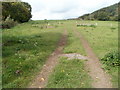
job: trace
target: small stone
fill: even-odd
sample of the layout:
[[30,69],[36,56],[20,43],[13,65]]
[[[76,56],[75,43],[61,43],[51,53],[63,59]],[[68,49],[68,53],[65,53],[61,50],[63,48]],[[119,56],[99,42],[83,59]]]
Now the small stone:
[[41,88],[40,85],[39,88]]
[[95,78],[98,79],[98,77]]
[[41,77],[41,81],[44,81],[46,79],[42,78]]

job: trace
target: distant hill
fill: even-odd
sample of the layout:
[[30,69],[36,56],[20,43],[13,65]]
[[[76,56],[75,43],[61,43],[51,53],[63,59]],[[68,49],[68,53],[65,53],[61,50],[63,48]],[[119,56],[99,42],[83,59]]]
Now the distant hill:
[[[101,9],[89,14],[86,14],[77,18],[77,19],[88,20],[97,20],[108,21],[109,20],[114,21],[118,21],[119,20],[120,22],[120,12],[119,10],[118,12],[118,7],[120,11],[120,2],[119,3],[106,7]],[[119,14],[117,13],[119,12]]]

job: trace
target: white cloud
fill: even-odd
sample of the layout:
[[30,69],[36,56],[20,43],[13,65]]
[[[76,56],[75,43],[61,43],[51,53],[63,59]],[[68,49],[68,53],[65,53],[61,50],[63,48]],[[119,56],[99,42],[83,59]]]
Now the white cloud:
[[32,7],[32,13],[33,17],[32,18],[33,20],[37,20],[42,19],[40,20],[47,19],[63,19],[77,17],[87,13],[90,13],[101,8],[114,4],[120,1],[118,0],[21,0],[29,3],[30,3]]

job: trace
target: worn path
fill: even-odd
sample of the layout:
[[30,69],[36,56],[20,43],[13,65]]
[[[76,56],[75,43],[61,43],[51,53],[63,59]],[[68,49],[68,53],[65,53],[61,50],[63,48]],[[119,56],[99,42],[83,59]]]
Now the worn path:
[[65,45],[66,45],[67,37],[67,33],[66,29],[58,44],[58,48],[51,54],[43,67],[41,71],[31,84],[30,87],[31,88],[44,88],[47,83],[49,75],[50,75],[54,68],[58,63],[58,58],[59,56],[63,56],[68,57],[69,60],[74,59],[74,58],[77,59],[87,60],[85,64],[86,68],[85,69],[89,71],[89,74],[93,80],[92,86],[95,88],[112,88],[112,85],[110,80],[110,76],[106,73],[104,71],[101,67],[101,64],[98,58],[94,53],[88,42],[81,33],[74,29],[73,32],[77,35],[75,36],[79,37],[82,44],[86,52],[87,56],[83,56],[79,54],[75,53],[66,54],[62,54],[62,51]]
[[112,88],[112,85],[110,80],[110,76],[106,74],[102,68],[101,69],[102,64],[101,66],[100,62],[98,58],[94,53],[88,42],[81,33],[76,30],[74,30],[75,34],[79,37],[82,44],[86,52],[88,58],[89,58],[86,62],[85,67],[86,65],[86,70],[89,70],[89,74],[93,80],[92,86],[95,88]]
[[66,45],[67,37],[67,32],[66,29],[58,44],[58,48],[51,54],[43,67],[41,71],[35,79],[34,79],[29,88],[44,88],[48,80],[48,78],[51,73],[56,65],[57,65],[58,61],[59,60],[57,60],[60,54],[62,54],[62,51],[65,45]]

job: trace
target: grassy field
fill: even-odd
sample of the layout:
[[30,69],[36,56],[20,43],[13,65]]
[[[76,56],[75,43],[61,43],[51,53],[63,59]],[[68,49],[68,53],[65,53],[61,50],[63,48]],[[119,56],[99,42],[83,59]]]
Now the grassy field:
[[[97,22],[97,26],[93,27],[86,26],[76,27],[75,21],[71,21],[70,23],[69,21],[69,27],[68,27],[69,32],[68,39],[68,45],[65,47],[64,52],[65,53],[81,53],[82,55],[86,55],[82,46],[79,46],[82,44],[78,41],[80,40],[74,35],[73,29],[75,29],[83,34],[86,39],[87,39],[90,44],[90,45],[93,49],[93,50],[97,56],[101,59],[108,53],[119,50],[118,49],[118,23],[116,22],[93,21],[83,21],[78,22],[77,20],[77,23],[82,24],[96,24]],[[58,83],[55,82],[58,76],[59,79],[61,72],[60,74],[61,68],[60,68],[61,66],[63,70],[66,69],[67,69],[64,65],[63,61],[60,61],[60,65],[59,66],[55,68],[55,71],[53,75],[51,76],[48,84],[47,87],[58,87],[62,86],[67,87],[78,87],[73,85],[75,84],[70,84],[66,85],[67,82],[64,83],[64,81],[66,81],[69,79],[64,78],[63,82],[61,81]],[[113,84],[113,87],[118,87],[118,67],[112,67],[108,65],[104,64],[103,65],[102,67],[106,70],[104,71],[108,72],[111,76],[112,80],[111,80]],[[88,83],[90,83],[90,82],[88,79]],[[71,62],[73,61],[69,61],[67,62]],[[89,87],[90,84],[87,86]],[[82,86],[78,86],[81,87],[82,89]],[[68,73],[68,71],[65,72]],[[63,68],[62,66],[63,64]],[[76,78],[75,76],[74,78]],[[87,87],[86,85],[85,87]],[[102,61],[101,62],[102,64]],[[69,67],[69,64],[68,65]]]
[[[110,21],[112,22],[108,21],[97,21],[95,22],[96,21],[87,22],[89,21],[84,22],[86,21],[80,23],[88,23],[92,24],[90,23],[95,24],[97,22],[97,24],[99,24],[95,27],[79,27],[77,28],[79,32],[81,32],[88,41],[90,44],[90,45],[93,49],[96,54],[99,58],[104,57],[104,55],[108,53],[109,52],[113,51],[114,50],[118,50],[118,23],[116,22]],[[112,23],[112,27],[111,25]]]
[[[114,51],[118,51],[118,22],[108,21],[84,21],[82,22],[78,22],[81,23],[88,23],[92,24],[91,23],[93,24],[97,23],[97,26],[95,27],[78,27],[77,30],[83,34],[86,39],[87,39],[90,44],[90,45],[93,49],[93,50],[99,58],[99,59],[103,58],[106,54]],[[102,67],[112,76],[113,87],[114,86],[115,87],[118,87],[118,67],[114,67],[108,66],[110,68],[109,70],[105,67],[104,63]]]
[[[58,42],[64,30],[66,29],[68,33],[67,44],[64,48],[63,53],[79,53],[83,55],[87,55],[86,54],[82,45],[81,44],[80,39],[75,35],[74,30],[81,32],[88,41],[90,45],[95,53],[99,58],[99,59],[103,58],[106,54],[112,51],[117,51],[118,43],[118,26],[117,22],[99,21],[77,21],[79,23],[88,23],[93,24],[97,23],[97,27],[82,27],[84,26],[77,27],[76,25],[76,21],[45,21],[44,20],[42,21],[29,21],[31,22],[21,24],[15,27],[10,29],[6,29],[2,31],[3,44],[2,53],[3,54],[2,61],[2,67],[3,75],[2,73],[3,83],[3,87],[6,88],[18,88],[23,87],[21,88],[27,87],[27,86],[31,80],[32,81],[37,74],[41,69],[50,54],[54,51],[57,46],[57,42]],[[59,59],[59,63],[54,70],[54,72],[50,75],[47,86],[45,87],[54,88],[62,88],[60,87],[69,88],[88,88],[92,87],[91,84],[92,81],[88,74],[84,69],[84,61],[75,59],[71,60],[65,60],[67,59],[62,57]],[[117,67],[110,67],[110,71],[106,69],[103,63],[103,68],[112,76],[112,80],[114,87],[117,87],[118,79],[118,71]],[[47,22],[49,22],[49,26],[48,27]]]
[[79,53],[83,55],[86,55],[85,51],[82,45],[81,46],[81,41],[80,43],[79,37],[78,37],[75,35],[74,30],[76,27],[73,26],[75,22],[76,21],[68,21],[65,26],[66,30],[67,28],[68,34],[68,39],[66,47],[65,47],[63,52],[66,53]]
[[[3,86],[4,88],[8,88],[15,87],[13,88],[22,87],[26,87],[26,86],[34,77],[41,68],[45,62],[47,58],[53,51],[56,47],[57,43],[58,42],[63,31],[63,27],[58,25],[56,26],[59,26],[56,31],[56,29],[54,25],[51,25],[54,27],[52,28],[41,28],[42,25],[43,27],[46,25],[45,22],[41,21],[34,21],[26,23],[17,26],[11,29],[3,30],[2,35],[3,33],[3,46],[2,50],[3,58],[2,62],[3,64],[2,68],[3,72]],[[52,24],[52,22],[50,20],[49,22]]]

